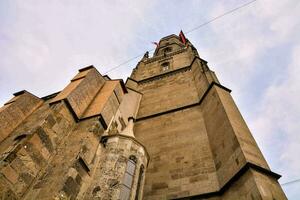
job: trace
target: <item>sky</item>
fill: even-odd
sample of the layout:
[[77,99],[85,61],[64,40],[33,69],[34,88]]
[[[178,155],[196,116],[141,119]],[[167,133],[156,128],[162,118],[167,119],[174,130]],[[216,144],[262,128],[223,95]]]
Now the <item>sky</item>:
[[[62,90],[79,69],[93,64],[103,74],[123,62],[154,48],[152,42],[171,34],[178,34],[181,29],[186,32],[224,13],[249,1],[245,0],[182,0],[162,1],[154,0],[122,1],[112,0],[108,1],[92,0],[54,0],[50,1],[30,0],[0,0],[0,106],[11,98],[13,93],[24,89],[40,97]],[[209,66],[217,75],[221,83],[232,90],[232,95],[272,170],[282,175],[281,184],[300,178],[300,120],[300,83],[299,79],[300,69],[300,0],[257,0],[249,5],[185,35],[198,50],[200,57],[208,61]],[[140,58],[138,58],[109,73],[109,77],[126,79]],[[300,182],[282,186],[290,200],[295,199],[300,195]]]

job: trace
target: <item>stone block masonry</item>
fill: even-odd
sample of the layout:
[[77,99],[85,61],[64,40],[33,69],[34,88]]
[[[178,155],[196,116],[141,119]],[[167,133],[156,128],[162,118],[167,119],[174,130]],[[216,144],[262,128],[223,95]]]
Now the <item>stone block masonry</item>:
[[198,199],[221,200],[241,199],[246,200],[282,200],[287,199],[278,182],[280,175],[272,172],[241,115],[230,94],[231,90],[221,85],[214,72],[208,67],[207,62],[200,57],[196,49],[187,38],[171,35],[161,39],[152,57],[148,53],[140,60],[125,84],[119,79],[112,80],[107,75],[103,76],[92,66],[82,68],[62,91],[42,98],[38,98],[25,90],[15,93],[13,98],[0,108],[0,199],[45,200],[81,199],[118,200]]

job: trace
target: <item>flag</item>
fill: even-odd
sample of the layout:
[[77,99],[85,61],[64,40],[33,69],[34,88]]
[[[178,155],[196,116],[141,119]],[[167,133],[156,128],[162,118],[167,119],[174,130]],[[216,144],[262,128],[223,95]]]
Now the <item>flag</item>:
[[186,44],[186,36],[185,38],[183,31],[182,33],[182,29],[179,34],[180,39],[183,44]]

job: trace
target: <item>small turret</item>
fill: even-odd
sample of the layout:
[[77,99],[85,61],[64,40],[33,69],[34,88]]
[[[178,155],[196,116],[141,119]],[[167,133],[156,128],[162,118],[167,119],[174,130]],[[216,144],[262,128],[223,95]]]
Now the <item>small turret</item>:
[[120,133],[108,134],[101,139],[104,144],[106,152],[106,158],[104,161],[102,169],[103,172],[100,180],[107,180],[107,182],[104,181],[100,182],[100,186],[101,190],[97,197],[101,197],[103,199],[122,199],[126,200],[130,199],[142,199],[143,188],[144,184],[145,176],[145,170],[149,160],[148,154],[144,146],[139,142],[135,138],[133,130],[134,123],[133,121],[133,117],[129,117],[127,125]]

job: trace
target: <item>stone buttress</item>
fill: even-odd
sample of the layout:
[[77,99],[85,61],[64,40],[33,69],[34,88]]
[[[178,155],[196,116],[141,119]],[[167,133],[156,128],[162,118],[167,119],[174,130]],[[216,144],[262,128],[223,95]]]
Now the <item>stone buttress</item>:
[[[127,121],[135,117],[141,96],[138,92],[127,89],[121,80],[112,80],[107,76],[102,76],[94,67],[90,66],[79,70],[79,72],[63,90],[57,93],[41,98],[35,96],[26,91],[15,93],[13,98],[0,108],[1,127],[0,136],[0,193],[1,199],[123,199],[129,195],[130,199],[142,199],[144,178],[149,158],[146,149],[134,136],[132,131],[133,121]],[[130,166],[132,182],[128,181],[127,170]],[[130,187],[124,190],[124,185]]]

